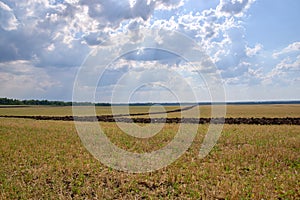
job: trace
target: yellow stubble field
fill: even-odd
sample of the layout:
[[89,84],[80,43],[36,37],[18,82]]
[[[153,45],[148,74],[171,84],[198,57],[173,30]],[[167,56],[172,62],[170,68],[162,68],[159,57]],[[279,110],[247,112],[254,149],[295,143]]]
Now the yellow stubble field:
[[[180,158],[170,165],[157,171],[146,173],[133,174],[115,170],[103,164],[97,160],[85,149],[78,135],[73,122],[55,121],[40,121],[29,119],[0,118],[0,199],[162,199],[298,199],[300,195],[300,126],[294,125],[225,125],[218,141],[209,155],[202,159],[198,158],[199,149],[209,125],[199,125],[197,134],[190,148]],[[180,124],[166,124],[161,131],[153,137],[148,139],[141,139],[130,136],[120,130],[116,123],[108,123],[100,122],[103,131],[114,144],[125,150],[138,153],[152,152],[168,144],[174,137]],[[227,106],[227,116],[236,117],[300,117],[300,105],[236,106]],[[0,108],[0,115],[72,115],[71,107],[29,107],[27,108]],[[144,107],[130,109],[132,113],[147,112],[150,108]],[[112,112],[105,106],[96,110],[108,114]],[[209,113],[209,107],[203,106],[200,110],[201,114]],[[177,117],[179,113],[169,113],[168,117],[173,115]],[[185,112],[195,112],[195,108]],[[177,109],[175,107],[165,109]]]

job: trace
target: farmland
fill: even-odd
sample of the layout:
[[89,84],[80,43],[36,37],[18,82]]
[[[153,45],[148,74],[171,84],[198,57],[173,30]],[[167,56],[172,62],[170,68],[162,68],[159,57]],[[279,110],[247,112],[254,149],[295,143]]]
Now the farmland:
[[[277,105],[227,105],[227,110],[226,117],[299,117],[300,113],[300,104],[282,105]],[[0,115],[26,115],[30,116],[35,115],[58,116],[68,116],[72,115],[72,107],[68,106],[63,107],[57,106],[23,106],[19,108],[7,106],[0,108]],[[211,113],[211,107],[206,105],[204,106],[200,106],[184,112],[191,117],[195,117],[199,116],[199,112],[201,117],[210,117]],[[108,115],[112,114],[112,109],[108,106],[100,106],[95,108],[97,115]],[[148,106],[133,106],[129,108],[130,113],[146,113],[150,110]],[[116,106],[113,110],[117,112],[114,114],[122,114],[126,112],[126,108],[122,106]],[[167,117],[180,117],[180,112],[175,113],[168,113]],[[178,106],[166,106],[165,109],[166,111],[171,110],[178,109]],[[84,115],[84,110],[88,111],[94,107],[84,106],[86,107],[81,107]],[[156,117],[160,117],[165,115],[156,115]]]
[[[202,199],[298,199],[300,195],[300,125],[245,125],[225,124],[220,138],[209,155],[202,159],[198,158],[199,149],[208,128],[208,124],[199,125],[196,137],[188,151],[171,165],[154,172],[134,174],[117,171],[102,164],[93,157],[83,146],[72,121],[33,120],[33,119],[0,118],[0,199],[117,199]],[[180,124],[165,124],[160,133],[148,139],[140,139],[132,137],[122,132],[114,122],[84,122],[88,123],[99,123],[107,136],[114,144],[128,151],[140,153],[154,151],[169,143],[175,135]],[[245,105],[241,106],[229,105],[227,109],[227,117],[300,117],[300,105]],[[72,107],[56,107],[38,106],[36,107],[8,108],[0,108],[0,115],[26,115],[61,116],[72,115]],[[97,115],[108,115],[112,112],[109,107],[96,107]],[[148,112],[149,107],[130,107],[130,113],[137,113]],[[200,106],[201,117],[210,117],[210,111],[209,106]],[[198,111],[197,107],[186,111],[192,118]],[[180,113],[168,113],[167,117],[180,117]],[[178,107],[166,107],[165,110],[171,110],[178,109]],[[119,107],[118,114],[122,114],[125,108]]]

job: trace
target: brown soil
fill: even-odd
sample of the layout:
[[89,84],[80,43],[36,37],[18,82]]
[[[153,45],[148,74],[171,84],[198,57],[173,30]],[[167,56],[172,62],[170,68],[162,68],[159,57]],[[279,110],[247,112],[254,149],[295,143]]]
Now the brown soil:
[[74,116],[20,116],[4,115],[0,117],[9,118],[20,118],[40,120],[48,120],[71,121],[90,121],[113,122],[136,123],[182,123],[201,124],[205,124],[210,123],[219,124],[223,123],[228,124],[247,124],[268,125],[279,125],[283,124],[296,125],[300,125],[300,118],[293,118],[289,117],[281,118],[227,118],[151,118],[127,118],[121,117],[103,116],[80,116],[82,117]]

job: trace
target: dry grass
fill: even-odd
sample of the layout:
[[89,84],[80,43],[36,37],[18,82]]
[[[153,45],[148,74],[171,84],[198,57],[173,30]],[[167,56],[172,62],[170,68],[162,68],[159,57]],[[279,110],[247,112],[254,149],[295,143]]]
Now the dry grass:
[[[252,117],[270,117],[274,118],[276,117],[280,118],[287,117],[300,117],[300,106],[299,104],[289,105],[279,105],[273,104],[275,105],[227,105],[226,108],[226,117],[243,117],[247,118]],[[211,106],[198,106],[200,107],[196,107],[191,110],[185,111],[185,115],[187,116],[194,117],[199,117],[199,111],[200,113],[200,117],[211,117]],[[171,113],[167,115],[169,116],[167,117],[180,117],[180,113]],[[217,109],[220,106],[216,106]]]
[[285,105],[285,104],[281,105],[277,104],[279,105],[231,105],[227,106],[227,117],[279,117],[300,117],[300,104],[289,105]]
[[[284,105],[278,104],[272,105],[226,105],[226,117],[246,117],[244,118],[253,117],[270,117],[274,118],[276,117],[280,118],[287,117],[300,117],[300,104],[294,104],[290,105],[282,104]],[[168,113],[166,117],[182,117],[182,115],[185,117],[211,117],[211,106],[199,106],[189,110],[185,111],[182,113],[178,112],[174,113]],[[131,108],[131,113],[139,113],[136,107]],[[176,109],[179,107],[167,107],[164,109],[169,110]],[[143,107],[143,111],[147,112],[148,107]],[[155,115],[155,117],[163,117],[166,115]],[[215,105],[216,109],[221,106]],[[144,116],[136,116],[139,117],[146,117]],[[121,109],[119,113],[122,113]]]
[[[300,117],[300,107],[299,103],[294,105],[227,105],[227,113],[226,117]],[[72,107],[60,107],[38,106],[31,106],[33,107],[11,108],[0,108],[0,115],[36,115],[57,116],[61,116],[72,115]],[[211,106],[200,106],[194,108],[190,110],[184,111],[184,117],[211,117]],[[129,108],[130,113],[145,113],[149,112],[149,106],[133,106]],[[110,107],[96,107],[96,111],[97,115],[110,115],[112,111]],[[122,114],[127,113],[126,107],[122,106],[116,106],[114,110],[116,114]],[[80,107],[82,115],[90,114],[90,109],[94,109],[91,107]],[[166,117],[182,117],[182,113],[178,112],[176,113],[168,113]],[[165,110],[172,110],[180,108],[175,106],[165,106]],[[159,115],[154,115],[154,117],[165,117],[165,114],[157,114]],[[145,115],[140,116],[134,116],[137,117],[145,117]],[[155,107],[153,110],[155,111]]]
[[[0,199],[142,199],[260,199],[300,199],[300,193],[300,127],[284,125],[277,126],[237,125],[225,125],[222,135],[211,153],[202,160],[197,158],[198,152],[208,125],[201,125],[197,136],[190,149],[179,159],[169,166],[156,172],[141,174],[132,174],[116,171],[101,164],[90,155],[82,145],[72,122],[48,121],[40,121],[21,119],[0,119]],[[171,141],[178,124],[168,124],[161,133],[148,140],[134,139],[121,132],[114,123],[100,123],[108,136],[117,145],[128,150],[138,152],[150,151]]]
[[[10,107],[4,108],[0,108],[0,116],[3,115],[21,115],[34,116],[38,115],[49,116],[68,116],[72,115],[72,107],[70,106],[28,106],[30,107],[25,107],[15,108],[17,107],[9,108]],[[97,115],[111,115],[112,111],[111,107],[105,106],[99,106],[95,107]],[[133,106],[129,108],[130,113],[146,113],[150,110],[148,106]],[[89,115],[94,107],[84,106],[80,106],[76,107],[79,108],[82,115]],[[117,106],[114,108],[115,114],[122,114],[127,113],[126,107],[124,106]],[[176,109],[179,107],[173,106],[166,106],[165,109],[167,110],[171,110]]]

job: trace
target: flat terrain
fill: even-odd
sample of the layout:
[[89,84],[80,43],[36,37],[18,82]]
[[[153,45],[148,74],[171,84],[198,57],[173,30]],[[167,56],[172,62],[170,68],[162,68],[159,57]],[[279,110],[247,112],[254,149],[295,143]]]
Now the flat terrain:
[[[4,106],[0,107],[0,116],[3,115],[20,115],[35,116],[39,115],[48,116],[70,116],[73,114],[72,111],[72,107],[70,106],[19,106],[21,107],[13,106],[14,107],[8,106]],[[128,108],[124,106],[116,106],[112,109],[111,107],[107,106],[97,106],[96,108],[95,106],[95,111],[97,115],[111,115],[113,110],[115,115],[116,114],[123,114],[128,112],[132,114],[137,113],[148,113],[149,111],[149,106],[131,106]],[[88,106],[77,106],[77,107],[80,111],[82,115],[88,115],[94,110],[94,107]],[[166,111],[181,108],[178,106],[166,106],[165,109]],[[181,114],[177,114],[178,117]]]
[[[255,199],[300,199],[300,126],[294,125],[225,125],[220,138],[210,154],[203,159],[198,158],[199,149],[209,125],[199,125],[197,136],[188,151],[179,159],[167,167],[151,173],[137,174],[130,174],[114,170],[100,163],[85,149],[77,133],[73,122],[6,118],[0,118],[0,199],[142,199]],[[160,133],[149,139],[137,139],[122,132],[115,123],[100,122],[101,127],[112,142],[121,148],[133,152],[150,152],[158,149],[170,142],[178,129],[179,124],[166,124]],[[267,105],[250,107],[246,106],[228,106],[228,116],[235,117],[300,117],[300,105]],[[0,108],[0,115],[40,115],[57,116],[72,115],[71,107],[30,107],[28,108]],[[148,112],[149,108],[145,107],[131,108],[132,113]],[[98,109],[107,114],[112,112],[106,107],[99,107]],[[209,107],[203,107],[201,113],[209,112]],[[196,112],[194,108],[186,112]],[[174,116],[179,113],[168,113]],[[165,108],[171,110],[175,107]]]
[[[226,117],[300,117],[300,104],[290,105],[283,105],[280,104],[276,105],[226,105],[227,111]],[[0,115],[26,115],[30,116],[34,115],[53,116],[72,116],[72,107],[46,106],[36,106],[20,107],[22,108],[15,107],[11,108],[9,107],[0,107]],[[187,111],[185,111],[185,115],[191,117],[211,117],[211,111],[210,106],[199,106]],[[129,113],[149,113],[149,106],[133,106],[129,108]],[[97,115],[111,115],[113,110],[109,107],[95,107]],[[114,106],[114,114],[122,114],[126,113],[126,107],[120,106]],[[83,115],[89,113],[93,107],[80,107]],[[166,117],[181,117],[180,111],[176,113],[168,113]],[[171,110],[178,109],[178,106],[165,106],[165,111]],[[163,117],[166,115],[155,115],[155,117]],[[139,117],[145,117],[144,115]]]

